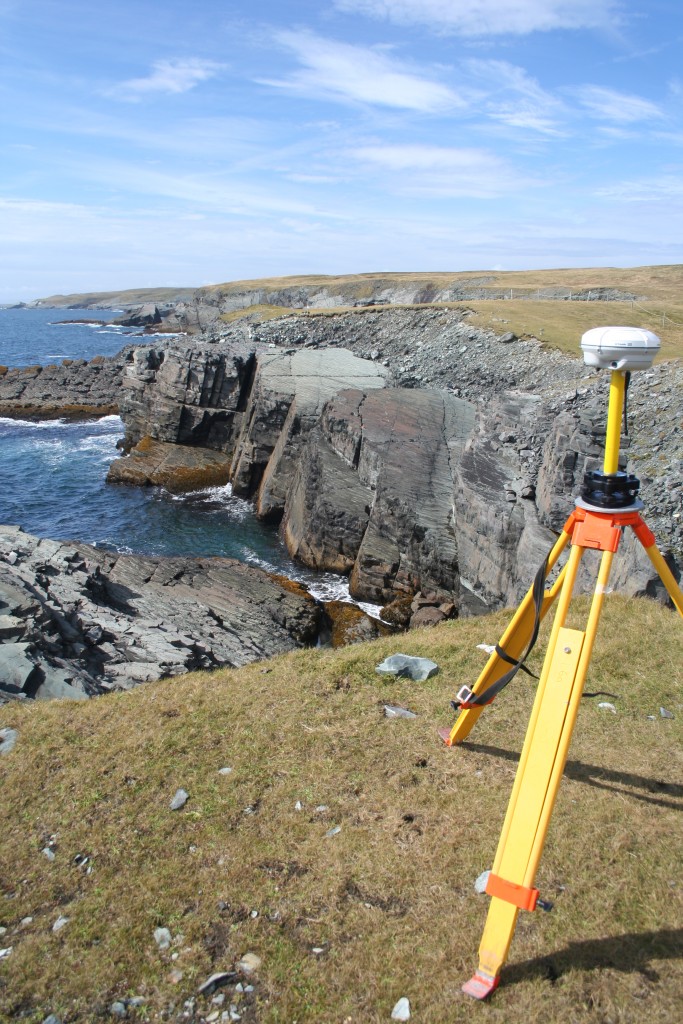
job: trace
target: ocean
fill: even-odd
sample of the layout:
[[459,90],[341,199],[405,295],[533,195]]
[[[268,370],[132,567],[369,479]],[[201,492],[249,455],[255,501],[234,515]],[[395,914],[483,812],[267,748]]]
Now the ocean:
[[[331,573],[316,573],[292,562],[275,528],[257,520],[251,503],[232,495],[230,485],[174,496],[159,488],[138,488],[105,483],[109,462],[120,455],[115,443],[123,434],[122,421],[116,415],[79,423],[60,421],[34,422],[0,418],[0,523],[20,526],[29,534],[61,540],[74,540],[125,553],[156,555],[213,555],[229,557],[276,572],[305,584],[319,600],[349,600],[347,579]],[[110,310],[0,309],[0,364],[11,367],[54,363],[66,358],[92,359],[95,355],[112,355],[140,334],[133,329],[83,323],[85,319],[111,321],[118,313]],[[81,323],[63,323],[77,318]]]

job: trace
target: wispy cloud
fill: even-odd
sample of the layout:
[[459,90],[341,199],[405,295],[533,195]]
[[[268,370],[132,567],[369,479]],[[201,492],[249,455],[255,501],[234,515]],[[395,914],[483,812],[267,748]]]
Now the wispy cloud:
[[503,35],[507,34],[522,35],[537,31],[565,29],[613,27],[619,20],[619,5],[617,0],[334,0],[336,8],[345,12],[366,14],[377,19],[389,20],[399,24],[425,24],[436,32],[448,32],[470,37]]
[[436,113],[466,106],[468,101],[464,97],[415,68],[404,64],[389,55],[385,50],[342,43],[327,39],[309,31],[284,31],[276,34],[276,40],[297,57],[302,67],[284,79],[258,79],[260,83],[291,91],[303,95],[346,102],[368,104],[427,113]]
[[596,195],[602,199],[625,202],[660,202],[683,199],[683,177],[679,174],[665,174],[653,178],[628,181],[616,182],[597,191]]
[[532,184],[527,176],[524,180],[507,161],[484,149],[472,148],[442,147],[430,145],[408,144],[404,145],[364,146],[353,150],[350,155],[359,161],[375,166],[385,174],[394,176],[391,181],[385,181],[385,185],[392,184],[394,191],[410,195],[491,198],[507,195],[525,185]]
[[580,102],[587,110],[592,117],[619,124],[628,124],[640,121],[663,118],[664,114],[657,105],[641,97],[622,93],[608,88],[595,86],[584,86],[575,91]]
[[155,94],[164,94],[169,95],[185,93],[200,83],[216,76],[226,65],[208,60],[189,58],[191,59],[161,60],[154,62],[151,72],[147,76],[124,81],[107,90],[107,95],[116,98],[136,102]]
[[501,60],[469,60],[466,66],[470,73],[484,82],[490,94],[486,104],[487,113],[494,120],[515,128],[531,129],[542,134],[553,135],[561,134],[559,120],[567,111],[563,103],[547,92],[522,68]]

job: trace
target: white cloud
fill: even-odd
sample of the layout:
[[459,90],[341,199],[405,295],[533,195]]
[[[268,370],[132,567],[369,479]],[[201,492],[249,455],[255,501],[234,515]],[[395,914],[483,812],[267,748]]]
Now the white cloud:
[[365,14],[378,19],[385,19],[401,24],[426,24],[436,32],[449,32],[471,37],[508,34],[521,35],[533,32],[558,29],[597,28],[612,27],[618,20],[618,0],[335,0],[335,7],[344,12]]
[[628,124],[644,120],[659,119],[664,116],[659,107],[650,101],[637,96],[626,94],[607,88],[595,86],[585,86],[575,91],[579,100],[588,111],[590,115],[598,119],[624,124]]
[[432,113],[465,106],[466,100],[449,88],[404,65],[381,50],[341,43],[323,38],[311,32],[282,31],[276,35],[277,41],[296,55],[303,68],[282,80],[260,79],[261,84],[266,84],[308,96]]
[[527,178],[523,180],[510,165],[495,154],[483,149],[408,144],[404,145],[366,146],[357,148],[350,154],[359,161],[373,165],[386,175],[395,175],[394,190],[408,195],[490,198],[506,195],[532,182]]
[[226,66],[213,61],[198,59],[178,59],[174,60],[160,60],[155,62],[149,75],[145,77],[130,79],[119,84],[108,90],[107,95],[131,101],[139,101],[150,95],[157,94],[180,94],[190,90],[200,83],[217,75]]
[[500,60],[469,60],[466,65],[472,74],[483,80],[489,93],[486,109],[491,118],[512,127],[530,129],[542,134],[555,135],[562,133],[556,120],[567,112],[564,104],[546,91],[522,68]]

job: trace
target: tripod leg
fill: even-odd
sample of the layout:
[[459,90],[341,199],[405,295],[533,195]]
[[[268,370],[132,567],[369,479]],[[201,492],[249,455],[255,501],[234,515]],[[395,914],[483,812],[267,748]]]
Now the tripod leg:
[[[527,592],[497,645],[513,659],[520,657],[528,644],[533,631],[535,615],[533,586]],[[438,731],[447,746],[453,746],[463,741],[469,735],[484,707],[476,707],[462,709],[451,730],[443,729]],[[476,695],[481,693],[494,683],[508,670],[509,665],[493,651],[471,691]],[[551,588],[544,594],[540,614],[541,621],[554,602],[563,585],[566,569],[566,565]],[[570,539],[569,523],[557,539],[548,559],[548,573],[553,568]]]
[[560,783],[588,669],[614,553],[603,551],[597,584],[585,632],[563,627],[583,548],[573,546],[565,583],[552,632],[515,782],[487,890],[492,899],[479,951],[479,969],[463,989],[467,994],[483,999],[497,987],[500,970],[506,959],[520,909],[534,909],[539,893],[532,887]]
[[683,618],[683,594],[665,560],[655,543],[650,546],[644,548],[647,554],[658,573],[671,599],[679,613]]

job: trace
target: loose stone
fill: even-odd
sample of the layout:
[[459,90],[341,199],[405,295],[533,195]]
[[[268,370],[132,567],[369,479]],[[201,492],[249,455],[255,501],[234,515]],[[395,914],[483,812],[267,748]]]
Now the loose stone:
[[399,706],[389,705],[384,705],[384,713],[386,718],[404,718],[408,719],[417,718],[416,714],[406,709]]
[[375,667],[378,674],[390,674],[399,677],[406,677],[416,681],[423,681],[437,674],[439,670],[438,665],[431,660],[402,654],[394,654]]
[[54,923],[52,927],[52,932],[57,933],[63,929],[67,924],[69,922],[69,918],[62,916],[60,916]]
[[176,792],[169,805],[171,810],[178,810],[183,807],[189,798],[189,794],[184,789],[180,788]]
[[262,961],[260,957],[254,953],[248,951],[240,960],[237,965],[237,968],[246,974],[251,974],[258,970],[261,965]]
[[169,948],[171,944],[171,933],[169,929],[164,927],[157,927],[154,932],[154,939],[157,945],[160,950],[165,950]]
[[410,1010],[410,1005],[409,1001],[406,997],[402,997],[395,1005],[390,1016],[392,1020],[405,1022],[409,1020],[411,1015]]

